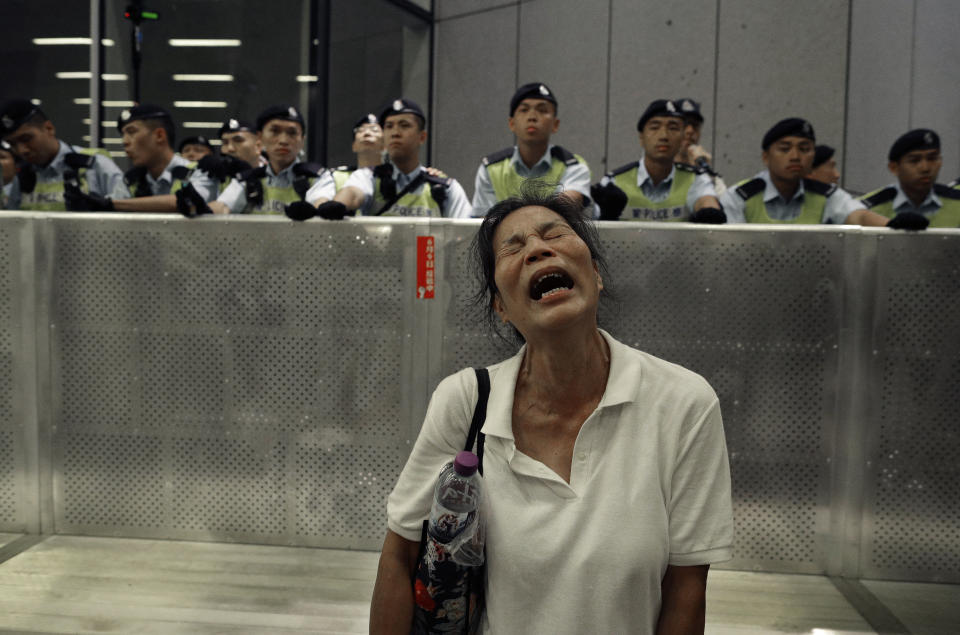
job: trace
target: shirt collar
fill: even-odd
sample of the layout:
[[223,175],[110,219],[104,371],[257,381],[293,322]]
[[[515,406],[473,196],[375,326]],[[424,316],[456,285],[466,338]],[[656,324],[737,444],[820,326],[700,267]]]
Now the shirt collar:
[[[528,170],[532,172],[537,169],[540,165],[546,165],[548,170],[552,164],[552,154],[553,144],[548,144],[545,154]],[[519,165],[526,169],[527,169],[521,158],[518,147],[514,146],[513,154],[511,157],[511,163],[515,165]]]
[[45,170],[53,170],[59,172],[61,172],[65,164],[65,156],[73,151],[71,146],[58,138],[58,152],[47,166],[38,169],[38,171]]
[[[903,191],[900,185],[899,181],[893,184],[896,190],[896,195],[893,201],[893,209],[897,210],[904,206],[911,208],[915,207],[912,202]],[[942,205],[941,201],[934,191],[932,186],[930,191],[922,203],[916,209],[921,209],[930,206],[934,206],[939,209]]]
[[394,181],[400,188],[404,187],[409,183],[423,170],[422,165],[418,164],[412,171],[406,174],[400,171],[400,169],[391,161],[390,163],[393,168],[393,174],[392,174]]
[[[485,434],[499,437],[513,441],[512,414],[517,378],[524,358],[526,344],[515,355],[501,363],[492,378],[486,420],[481,430]],[[638,360],[629,347],[619,342],[602,329],[598,329],[606,341],[610,351],[610,366],[606,387],[597,408],[598,410],[634,400],[639,390],[641,368]]]
[[293,168],[297,162],[295,161],[285,168],[281,170],[279,174],[275,174],[269,161],[266,161],[266,167],[267,175],[274,178],[283,176],[284,175],[291,175]]
[[[772,182],[770,177],[769,170],[764,170],[758,175],[764,179],[766,185],[763,198],[764,202],[768,202],[778,198],[783,199],[779,191]],[[796,191],[792,197],[791,201],[802,198],[804,194],[804,188],[802,178]]]
[[654,184],[646,168],[644,157],[641,156],[638,167],[637,178],[637,185],[638,187],[642,186],[644,182],[649,180],[651,185],[657,187],[666,184],[671,184],[674,177],[676,168],[673,165],[670,172],[666,178],[658,184]]
[[154,179],[148,170],[146,176],[147,182],[151,184],[158,183],[164,183],[171,184],[173,179],[171,170],[179,165],[185,165],[189,163],[177,154],[174,155],[158,178]]

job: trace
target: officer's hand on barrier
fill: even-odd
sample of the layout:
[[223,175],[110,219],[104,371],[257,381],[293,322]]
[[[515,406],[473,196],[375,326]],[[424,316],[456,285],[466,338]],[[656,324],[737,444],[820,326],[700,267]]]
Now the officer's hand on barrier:
[[64,198],[67,210],[72,211],[114,211],[115,209],[112,201],[110,198],[91,193],[84,193],[75,183],[66,183],[64,187]]
[[304,221],[316,216],[318,211],[316,207],[304,201],[296,201],[285,206],[284,210],[287,217],[295,221]]
[[342,220],[346,215],[348,210],[343,203],[333,200],[322,203],[316,210],[316,214],[327,220]]
[[693,223],[712,224],[723,224],[727,222],[727,218],[725,214],[721,209],[714,207],[704,207],[694,212],[688,220]]
[[213,212],[202,196],[195,189],[192,184],[187,183],[175,193],[178,212],[188,218],[192,218],[199,215],[210,214]]
[[918,231],[926,229],[929,224],[929,220],[921,214],[914,212],[900,212],[892,219],[887,223],[887,227],[893,229],[897,229]]
[[605,185],[595,184],[591,187],[591,196],[600,208],[600,220],[615,220],[619,218],[628,201],[627,195],[621,189],[611,182]]

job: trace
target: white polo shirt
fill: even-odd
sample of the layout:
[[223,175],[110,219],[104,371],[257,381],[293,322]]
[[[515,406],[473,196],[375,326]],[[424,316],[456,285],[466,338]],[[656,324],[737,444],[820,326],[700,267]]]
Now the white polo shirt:
[[[487,631],[497,633],[654,633],[659,614],[661,581],[667,565],[689,566],[719,562],[731,558],[733,527],[729,467],[717,396],[704,379],[692,372],[621,344],[601,330],[610,347],[610,373],[602,400],[584,423],[575,444],[569,484],[548,467],[516,450],[512,429],[514,389],[525,351],[490,368],[491,388],[485,425],[484,480],[487,519]],[[464,446],[477,394],[474,371],[468,368],[444,379],[434,392],[417,442],[388,501],[388,527],[408,540],[418,541],[439,471]]]

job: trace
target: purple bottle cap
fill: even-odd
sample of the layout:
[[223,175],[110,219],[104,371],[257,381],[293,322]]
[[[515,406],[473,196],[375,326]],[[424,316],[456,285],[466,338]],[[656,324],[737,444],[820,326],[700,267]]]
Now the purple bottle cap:
[[467,451],[461,451],[456,456],[454,462],[454,469],[459,475],[466,476],[471,476],[477,471],[479,463],[479,459],[473,452]]

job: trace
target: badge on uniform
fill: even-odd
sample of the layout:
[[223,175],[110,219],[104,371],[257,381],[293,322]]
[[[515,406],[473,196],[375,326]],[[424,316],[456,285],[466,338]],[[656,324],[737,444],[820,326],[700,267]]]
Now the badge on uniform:
[[299,118],[299,114],[293,106],[288,107],[288,112],[290,116],[291,117],[296,119]]
[[924,143],[928,145],[932,145],[934,143],[933,136],[930,132],[926,132],[924,136]]
[[546,96],[550,96],[550,91],[545,85],[541,84],[539,86],[539,91],[541,95]]
[[131,115],[131,114],[130,110],[126,109],[121,112],[120,117],[121,120],[126,121],[130,119]]
[[398,111],[404,110],[403,109],[403,104],[402,100],[398,99],[393,102],[392,106],[393,110]]
[[14,121],[9,116],[5,115],[2,118],[2,124],[5,129],[9,129],[13,127]]

